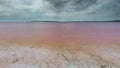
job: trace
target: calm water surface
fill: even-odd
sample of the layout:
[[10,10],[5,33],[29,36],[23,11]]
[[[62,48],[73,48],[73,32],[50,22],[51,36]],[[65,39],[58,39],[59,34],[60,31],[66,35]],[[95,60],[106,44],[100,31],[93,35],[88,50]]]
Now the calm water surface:
[[109,23],[110,22],[102,23],[103,22],[95,23],[76,23],[72,22],[74,23],[0,23],[0,40],[8,40],[17,39],[15,40],[20,39],[20,40],[31,39],[36,39],[49,41],[51,40],[55,41],[53,40],[80,40],[95,41],[99,41],[104,42],[109,41],[107,42],[113,41],[120,42],[120,23],[111,22]]

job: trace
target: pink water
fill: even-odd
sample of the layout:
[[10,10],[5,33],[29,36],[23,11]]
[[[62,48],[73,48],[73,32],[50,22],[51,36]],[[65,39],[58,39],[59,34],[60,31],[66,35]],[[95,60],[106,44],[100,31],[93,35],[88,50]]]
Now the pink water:
[[95,41],[93,42],[99,41],[103,43],[106,42],[116,42],[116,43],[120,42],[120,23],[111,22],[111,23],[108,22],[104,23],[106,22],[88,23],[90,22],[86,23],[57,23],[58,22],[54,23],[47,23],[43,22],[45,23],[0,23],[0,40],[8,40],[17,39],[21,40],[30,39],[36,39],[48,41],[53,40],[53,41],[58,40],[77,40],[81,41],[79,40],[92,41],[90,42]]

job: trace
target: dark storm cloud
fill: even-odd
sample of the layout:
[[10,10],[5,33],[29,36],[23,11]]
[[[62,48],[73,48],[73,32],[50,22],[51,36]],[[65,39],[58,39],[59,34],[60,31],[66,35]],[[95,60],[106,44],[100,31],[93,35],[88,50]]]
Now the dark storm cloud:
[[68,12],[74,11],[78,11],[83,10],[88,8],[92,5],[97,4],[97,0],[44,0],[51,4],[51,8],[55,11],[63,12],[64,11],[70,11]]

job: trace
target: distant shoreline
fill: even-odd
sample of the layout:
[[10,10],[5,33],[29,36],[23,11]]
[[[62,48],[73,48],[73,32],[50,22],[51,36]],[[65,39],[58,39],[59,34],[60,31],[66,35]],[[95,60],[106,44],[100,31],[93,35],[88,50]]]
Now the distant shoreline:
[[113,21],[29,21],[17,22],[0,22],[1,23],[45,23],[43,22],[48,23],[120,23],[120,20],[117,20]]

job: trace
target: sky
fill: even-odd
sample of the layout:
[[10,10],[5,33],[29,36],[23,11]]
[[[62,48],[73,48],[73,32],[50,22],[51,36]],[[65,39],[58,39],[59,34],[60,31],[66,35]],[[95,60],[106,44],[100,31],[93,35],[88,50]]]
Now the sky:
[[107,21],[116,20],[120,20],[120,0],[0,0],[0,22],[7,22],[18,21],[16,22],[25,21]]

